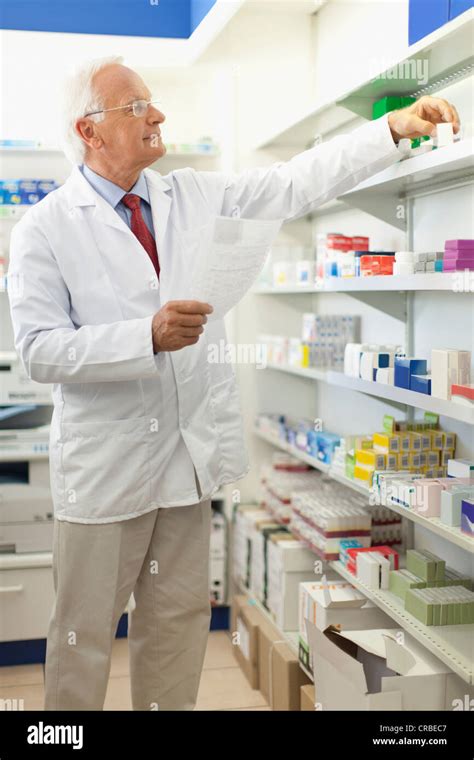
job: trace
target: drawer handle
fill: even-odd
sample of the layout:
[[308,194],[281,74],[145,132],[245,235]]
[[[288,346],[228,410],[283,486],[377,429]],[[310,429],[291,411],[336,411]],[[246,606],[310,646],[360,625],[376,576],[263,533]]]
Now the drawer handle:
[[15,593],[19,592],[23,590],[23,585],[19,585],[15,586],[11,586],[7,587],[7,586],[0,587],[0,593]]

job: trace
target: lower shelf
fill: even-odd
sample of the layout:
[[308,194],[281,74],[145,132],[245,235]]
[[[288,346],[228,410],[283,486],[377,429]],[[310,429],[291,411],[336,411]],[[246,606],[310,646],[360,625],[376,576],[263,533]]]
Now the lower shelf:
[[345,579],[349,581],[405,630],[465,681],[469,684],[474,683],[474,625],[426,626],[421,623],[404,609],[402,600],[390,592],[371,589],[360,581],[347,570],[341,562],[335,561],[329,563],[332,568]]

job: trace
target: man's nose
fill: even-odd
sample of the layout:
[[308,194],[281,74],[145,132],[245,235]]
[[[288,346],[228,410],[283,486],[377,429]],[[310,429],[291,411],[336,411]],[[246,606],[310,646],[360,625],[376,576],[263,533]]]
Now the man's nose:
[[150,104],[148,111],[147,117],[147,121],[150,125],[159,124],[163,123],[165,121],[166,117],[163,112],[162,112],[157,108],[151,105]]

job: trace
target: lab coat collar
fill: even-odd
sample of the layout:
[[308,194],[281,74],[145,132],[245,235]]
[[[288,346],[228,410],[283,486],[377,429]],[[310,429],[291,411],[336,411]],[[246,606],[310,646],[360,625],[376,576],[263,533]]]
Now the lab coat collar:
[[[115,210],[91,185],[81,172],[80,167],[76,165],[64,186],[70,210],[79,207],[95,206],[94,218],[98,221],[123,231],[130,232],[128,227]],[[148,188],[154,226],[158,245],[162,243],[171,205],[171,197],[167,194],[172,188],[156,171],[145,168],[144,172]]]

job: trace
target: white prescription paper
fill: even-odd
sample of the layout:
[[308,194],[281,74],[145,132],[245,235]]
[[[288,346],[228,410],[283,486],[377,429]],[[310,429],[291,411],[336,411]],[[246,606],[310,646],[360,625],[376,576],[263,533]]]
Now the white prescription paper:
[[209,321],[223,318],[226,313],[239,302],[255,281],[263,267],[270,249],[281,227],[283,220],[256,220],[217,216],[208,224],[202,227],[199,232],[199,248],[192,280],[191,298],[211,304],[214,310],[208,317]]

